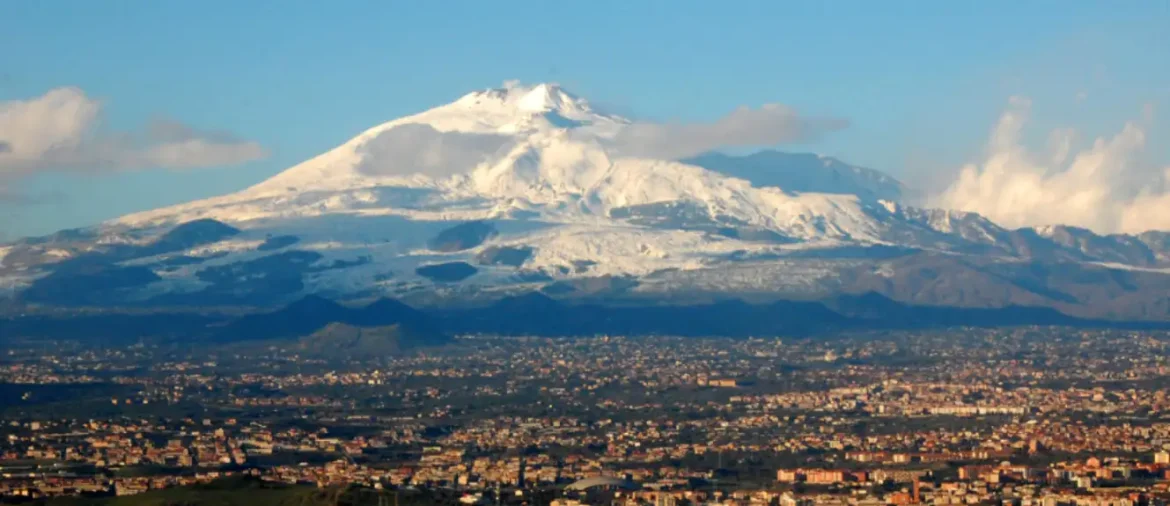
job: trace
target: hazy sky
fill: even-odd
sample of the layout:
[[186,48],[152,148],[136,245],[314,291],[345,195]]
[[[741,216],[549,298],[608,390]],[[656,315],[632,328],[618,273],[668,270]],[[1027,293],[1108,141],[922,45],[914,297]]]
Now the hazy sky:
[[[1145,145],[1139,158],[1153,165],[1170,166],[1170,128],[1164,125],[1170,103],[1170,2],[983,1],[955,2],[595,1],[591,2],[371,1],[47,1],[6,3],[0,18],[0,108],[0,135],[58,139],[32,151],[0,136],[0,156],[24,157],[0,168],[0,230],[6,238],[89,224],[130,212],[233,191],[262,180],[382,122],[454,100],[462,94],[513,79],[529,82],[552,81],[615,112],[647,120],[709,121],[741,107],[781,102],[804,113],[848,119],[850,126],[811,143],[782,148],[823,153],[889,172],[914,186],[946,186],[965,164],[981,164],[993,128],[1026,98],[1030,129],[1019,142],[1043,147],[1054,130],[1072,128],[1083,143],[1120,134],[1127,122],[1140,121]],[[46,111],[23,106],[53,90],[54,110],[68,109],[79,120],[66,124],[36,121]],[[978,200],[980,192],[950,191],[951,202]]]

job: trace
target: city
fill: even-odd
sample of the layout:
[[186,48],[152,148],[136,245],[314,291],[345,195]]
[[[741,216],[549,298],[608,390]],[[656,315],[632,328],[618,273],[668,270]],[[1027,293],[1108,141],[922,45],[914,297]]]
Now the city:
[[656,337],[565,338],[462,336],[450,346],[422,349],[400,356],[342,362],[304,356],[300,350],[249,344],[208,351],[190,347],[143,345],[112,349],[87,348],[78,341],[8,347],[0,379],[8,391],[0,447],[0,494],[12,501],[79,495],[125,495],[240,476],[276,483],[391,491],[409,489],[438,490],[465,503],[546,504],[1158,504],[1170,498],[1170,419],[1166,419],[1170,333],[1064,328],[1026,328],[868,332],[811,338],[712,339]]

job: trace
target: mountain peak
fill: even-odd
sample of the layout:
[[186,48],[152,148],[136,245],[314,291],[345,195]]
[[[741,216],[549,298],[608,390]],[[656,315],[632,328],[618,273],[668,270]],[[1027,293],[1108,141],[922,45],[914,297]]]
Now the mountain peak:
[[523,110],[535,112],[543,112],[559,108],[562,105],[567,102],[572,102],[575,100],[557,86],[552,84],[539,84],[529,90],[521,96],[516,104]]
[[469,108],[486,107],[505,107],[528,113],[560,112],[569,114],[590,112],[591,109],[587,101],[565,90],[555,83],[540,83],[533,85],[524,85],[514,81],[509,81],[501,88],[493,88],[470,93],[460,98],[455,104]]

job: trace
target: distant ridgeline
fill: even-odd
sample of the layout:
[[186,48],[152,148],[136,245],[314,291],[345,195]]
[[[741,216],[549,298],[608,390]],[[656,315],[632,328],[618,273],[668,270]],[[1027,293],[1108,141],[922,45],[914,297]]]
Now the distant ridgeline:
[[559,301],[541,293],[530,293],[475,307],[433,307],[420,310],[391,299],[380,299],[365,305],[352,306],[311,295],[277,310],[240,315],[217,313],[117,311],[50,312],[0,318],[0,334],[10,339],[50,338],[118,342],[132,342],[144,339],[185,343],[239,343],[276,344],[306,353],[331,357],[364,356],[398,353],[422,347],[448,344],[454,334],[480,334],[563,337],[609,335],[658,335],[732,337],[803,336],[844,331],[969,326],[985,327],[1031,325],[1150,329],[1170,328],[1170,324],[1155,322],[1127,322],[1073,318],[1049,308],[1011,307],[994,309],[915,306],[899,303],[876,294],[837,297],[822,301],[778,301],[756,304],[736,300],[684,305],[617,305]]

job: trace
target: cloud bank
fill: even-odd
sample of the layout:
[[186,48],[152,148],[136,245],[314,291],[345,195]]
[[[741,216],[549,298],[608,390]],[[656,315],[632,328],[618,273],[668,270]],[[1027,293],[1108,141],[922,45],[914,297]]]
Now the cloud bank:
[[639,157],[676,160],[723,148],[772,146],[780,144],[813,140],[827,133],[848,127],[849,121],[838,118],[826,118],[806,117],[789,107],[778,104],[767,104],[757,109],[741,107],[720,119],[710,123],[634,123],[622,129],[612,140],[610,151],[620,156]]
[[467,172],[512,141],[511,136],[456,132],[443,132],[424,124],[402,124],[380,133],[362,145],[358,151],[363,157],[359,170],[367,174],[384,176],[420,174],[438,178],[442,178]]
[[[638,121],[623,124],[614,130],[592,130],[590,121],[561,117],[556,110],[541,113],[553,126],[570,130],[568,139],[601,147],[609,156],[677,160],[724,148],[759,147],[811,140],[848,126],[848,121],[836,118],[805,117],[790,107],[777,104],[768,104],[758,108],[740,107],[716,121],[705,123],[661,123]],[[358,169],[363,173],[382,176],[419,174],[439,178],[466,173],[519,140],[516,135],[440,131],[426,124],[402,124],[381,132],[357,149],[364,159]],[[526,93],[531,89],[522,87],[518,81],[505,81],[504,86],[509,93]]]
[[1089,147],[1073,153],[1076,132],[1070,129],[1055,130],[1050,135],[1046,154],[1033,152],[1021,145],[1021,134],[1030,117],[1031,103],[1026,98],[1014,97],[992,131],[984,161],[963,167],[955,181],[944,191],[931,199],[930,206],[977,212],[1005,226],[1016,227],[1062,224],[1087,228],[1099,233],[1138,233],[1153,229],[1170,230],[1170,168],[1161,169],[1141,163],[1140,156],[1146,144],[1146,128],[1139,122],[1129,122],[1113,137],[1096,139]]
[[79,88],[65,87],[51,90],[43,95],[32,99],[0,102],[0,178],[10,179],[41,171],[88,171],[93,172],[155,168],[176,169],[231,165],[263,158],[267,153],[258,143],[239,139],[226,133],[201,131],[174,121],[156,121],[141,132],[107,132],[100,129],[101,102],[90,98]]

